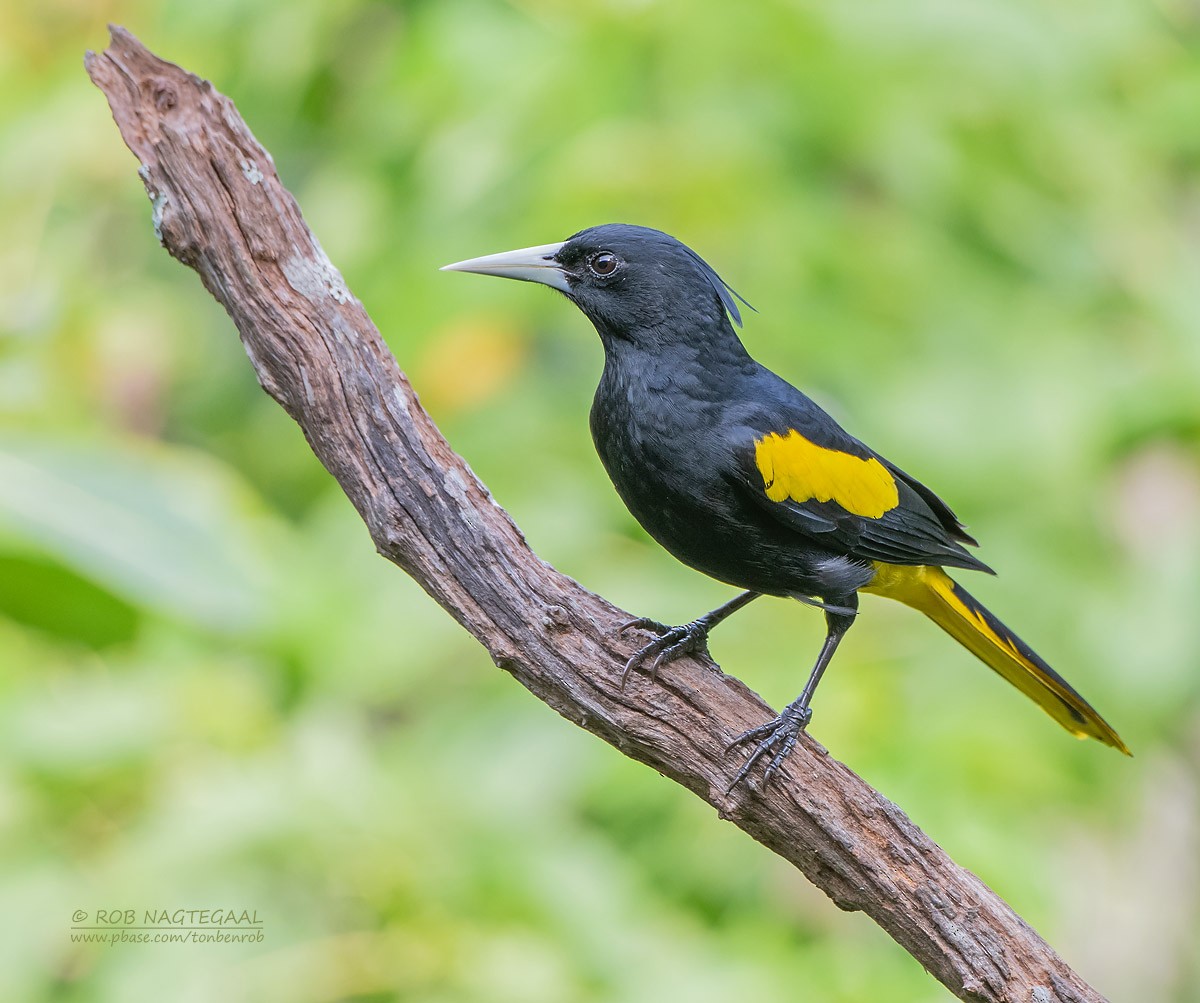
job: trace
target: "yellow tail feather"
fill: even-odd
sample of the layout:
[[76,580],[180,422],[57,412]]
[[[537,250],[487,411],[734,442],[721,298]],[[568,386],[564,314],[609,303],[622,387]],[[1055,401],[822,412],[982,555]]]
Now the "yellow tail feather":
[[897,600],[922,612],[1004,678],[1032,699],[1056,721],[1078,737],[1092,737],[1130,756],[1129,750],[1111,726],[1074,689],[1023,642],[941,569],[935,566],[904,566],[876,563],[876,576],[861,590]]

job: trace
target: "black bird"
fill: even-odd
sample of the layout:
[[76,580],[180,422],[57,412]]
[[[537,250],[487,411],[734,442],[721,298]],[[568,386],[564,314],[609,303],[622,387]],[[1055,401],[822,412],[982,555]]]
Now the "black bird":
[[643,618],[622,627],[648,629],[659,636],[629,659],[624,672],[646,665],[652,676],[661,665],[687,653],[705,651],[712,627],[762,594],[789,597],[825,610],[827,636],[803,691],[776,719],[737,737],[730,746],[757,743],[733,783],[741,781],[756,762],[768,758],[764,780],[769,780],[811,719],[810,701],[822,674],[857,613],[859,591],[886,596],[920,610],[1075,735],[1092,737],[1129,754],[1116,732],[1062,677],[945,572],[946,567],[993,572],[962,546],[976,544],[948,506],[930,489],[855,438],[804,394],[751,358],[732,328],[741,321],[737,295],[695,251],[661,231],[625,224],[607,224],[584,230],[564,241],[457,262],[444,268],[542,283],[564,293],[592,321],[604,345],[605,365],[589,417],[596,449],[623,502],[648,533],[684,564],[746,591],[687,625],[671,627]]

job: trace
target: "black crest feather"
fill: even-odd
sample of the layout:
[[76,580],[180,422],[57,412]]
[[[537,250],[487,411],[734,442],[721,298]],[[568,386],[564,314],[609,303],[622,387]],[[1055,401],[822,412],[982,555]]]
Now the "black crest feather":
[[708,263],[689,247],[682,245],[690,256],[702,270],[720,299],[731,319],[737,326],[742,327],[742,318],[736,301],[740,300],[742,304],[751,310],[756,310],[748,301],[728,285]]

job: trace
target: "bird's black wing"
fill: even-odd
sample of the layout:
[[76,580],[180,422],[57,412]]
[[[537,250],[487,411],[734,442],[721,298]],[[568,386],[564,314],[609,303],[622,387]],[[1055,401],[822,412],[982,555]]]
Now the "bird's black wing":
[[895,476],[902,480],[919,495],[921,499],[925,502],[951,538],[956,541],[978,547],[978,542],[967,532],[966,528],[946,503],[930,489],[910,475],[875,452],[873,455]]
[[731,439],[735,478],[750,498],[782,523],[823,548],[860,559],[903,565],[939,565],[990,571],[988,567],[965,550],[962,543],[974,543],[950,509],[934,493],[848,434],[817,406],[804,398],[801,406],[789,406],[786,422],[763,409],[745,419]]

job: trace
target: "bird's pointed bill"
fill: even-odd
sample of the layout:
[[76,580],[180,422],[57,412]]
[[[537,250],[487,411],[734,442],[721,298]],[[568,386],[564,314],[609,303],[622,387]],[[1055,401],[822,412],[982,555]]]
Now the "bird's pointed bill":
[[566,292],[570,291],[565,272],[555,255],[563,248],[563,243],[555,243],[524,248],[470,259],[443,266],[440,270],[450,270],[477,273],[539,283]]

